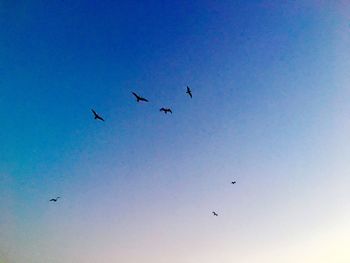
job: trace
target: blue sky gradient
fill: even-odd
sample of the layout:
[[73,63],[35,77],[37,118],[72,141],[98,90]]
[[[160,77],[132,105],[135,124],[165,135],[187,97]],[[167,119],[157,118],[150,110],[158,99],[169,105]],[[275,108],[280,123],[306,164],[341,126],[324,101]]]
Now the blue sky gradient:
[[[220,262],[266,262],[349,263],[350,257],[346,244],[350,243],[349,140],[349,74],[350,58],[349,17],[350,5],[345,1],[223,1],[62,1],[0,1],[0,212],[0,262],[52,263],[61,262]],[[148,98],[151,103],[137,104],[130,91]],[[91,107],[106,119],[105,123],[93,121]],[[162,107],[172,107],[174,114],[163,115],[158,109]],[[193,90],[193,100],[185,94],[187,84]],[[48,203],[49,198],[63,196],[59,203]],[[221,215],[216,218],[210,214],[215,210]]]

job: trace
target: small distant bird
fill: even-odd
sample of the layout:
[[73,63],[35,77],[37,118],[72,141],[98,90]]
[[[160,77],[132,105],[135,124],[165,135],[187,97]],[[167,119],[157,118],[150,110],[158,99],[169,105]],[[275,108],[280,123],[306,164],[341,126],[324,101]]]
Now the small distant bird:
[[234,182],[231,182],[231,184],[236,184],[236,181],[232,181]]
[[169,112],[172,114],[172,110],[169,108],[163,108],[163,107],[159,110],[162,111],[166,114]]
[[212,212],[214,216],[218,216],[218,214],[217,213],[213,211],[214,212]]
[[60,197],[56,197],[58,198],[53,198],[48,201],[52,202],[57,202]]
[[192,99],[192,93],[191,89],[187,86],[187,90],[186,92]]
[[134,92],[131,93],[136,97],[137,102],[143,101],[148,102],[148,100],[138,95]]
[[91,111],[92,111],[94,115],[94,119],[98,120],[105,121],[102,117],[97,114],[92,108]]

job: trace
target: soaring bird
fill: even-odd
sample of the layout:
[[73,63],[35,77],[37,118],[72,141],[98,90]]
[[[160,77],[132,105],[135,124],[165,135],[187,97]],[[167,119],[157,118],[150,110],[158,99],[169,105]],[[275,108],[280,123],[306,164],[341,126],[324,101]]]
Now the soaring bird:
[[58,198],[53,198],[48,201],[52,202],[57,202],[60,197],[56,197]]
[[102,117],[97,114],[92,108],[91,111],[92,111],[94,115],[94,119],[98,120],[105,121]]
[[237,181],[232,181],[231,184],[235,184],[236,182]]
[[192,99],[192,93],[191,89],[187,86],[187,90],[186,92]]
[[169,108],[163,108],[163,107],[159,110],[162,111],[166,114],[169,112],[172,113],[172,110]]
[[217,213],[213,211],[214,212],[212,212],[214,216],[218,216],[218,214]]
[[143,101],[148,102],[148,100],[138,95],[134,92],[131,93],[136,97],[137,102]]

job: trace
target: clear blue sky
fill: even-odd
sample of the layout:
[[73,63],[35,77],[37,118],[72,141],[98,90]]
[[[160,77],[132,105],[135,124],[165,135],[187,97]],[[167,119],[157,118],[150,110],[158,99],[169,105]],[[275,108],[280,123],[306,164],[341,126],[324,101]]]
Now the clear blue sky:
[[[310,0],[306,1],[157,1],[12,1],[2,0],[0,7],[0,263],[146,262],[161,263],[185,262],[314,263],[349,263],[350,209],[349,175],[350,137],[349,75],[350,61],[350,5],[345,1]],[[149,99],[149,103],[137,104],[130,91],[134,91]],[[92,107],[106,119],[104,123],[93,120]],[[173,115],[159,113],[161,107],[173,108]],[[193,100],[185,94],[187,84],[193,90]],[[48,203],[49,198],[63,196],[58,203]],[[219,217],[212,217],[211,211],[218,211]]]

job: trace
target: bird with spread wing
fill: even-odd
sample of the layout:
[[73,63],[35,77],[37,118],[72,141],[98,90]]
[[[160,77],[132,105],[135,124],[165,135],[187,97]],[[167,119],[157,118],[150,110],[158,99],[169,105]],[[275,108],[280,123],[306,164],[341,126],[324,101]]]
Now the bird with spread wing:
[[57,202],[60,197],[55,197],[57,198],[53,198],[48,201],[52,202]]
[[163,107],[159,110],[162,111],[166,114],[169,112],[172,114],[172,110],[169,108],[165,108]]
[[140,96],[134,92],[131,93],[135,96],[135,97],[137,101],[138,102],[142,101],[147,102],[149,102],[147,99]]
[[186,92],[192,99],[192,93],[191,89],[187,86],[187,90]]
[[97,120],[106,121],[92,109],[90,110],[92,111],[94,115],[94,119]]

